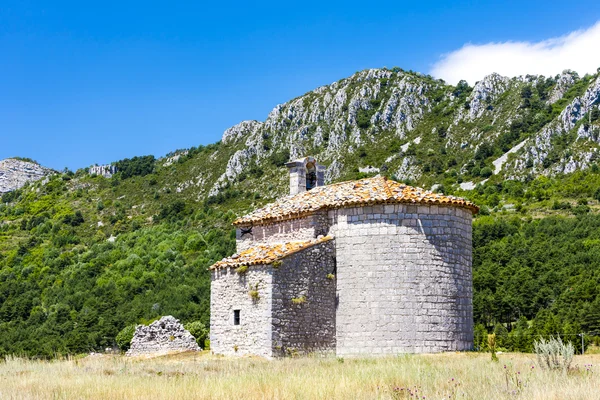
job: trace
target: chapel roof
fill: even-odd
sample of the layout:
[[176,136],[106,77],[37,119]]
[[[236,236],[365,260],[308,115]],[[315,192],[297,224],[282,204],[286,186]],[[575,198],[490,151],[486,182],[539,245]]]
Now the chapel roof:
[[469,209],[475,214],[480,209],[473,203],[467,200],[453,196],[449,196],[406,185],[380,176],[358,180],[342,182],[325,186],[316,187],[311,190],[294,195],[284,197],[234,221],[234,225],[247,225],[255,223],[263,223],[298,218],[323,209],[332,209],[351,206],[397,203],[441,205],[455,206]]
[[274,243],[262,244],[252,247],[230,257],[225,258],[218,262],[212,265],[209,269],[216,269],[220,268],[246,266],[264,264],[270,264],[295,253],[313,246],[322,243],[332,240],[333,236],[325,236],[314,239],[302,241],[293,241],[285,243]]

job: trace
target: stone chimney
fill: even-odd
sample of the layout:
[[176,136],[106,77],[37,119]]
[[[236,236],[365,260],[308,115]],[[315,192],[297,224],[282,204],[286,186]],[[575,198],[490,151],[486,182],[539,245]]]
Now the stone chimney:
[[319,165],[314,157],[307,157],[286,163],[289,170],[290,178],[290,195],[294,195],[314,188],[318,186],[324,186],[325,167],[323,165]]

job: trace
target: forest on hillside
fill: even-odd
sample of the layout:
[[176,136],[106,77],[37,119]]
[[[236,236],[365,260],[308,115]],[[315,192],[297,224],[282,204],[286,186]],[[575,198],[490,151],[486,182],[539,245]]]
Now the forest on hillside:
[[[395,68],[363,71],[275,107],[265,122],[245,121],[227,130],[219,143],[174,151],[159,159],[148,155],[113,162],[119,171],[111,179],[88,174],[88,170],[65,171],[1,196],[0,207],[0,353],[44,357],[94,351],[116,346],[118,333],[138,323],[147,323],[163,315],[173,315],[184,323],[208,328],[210,279],[207,267],[236,250],[232,220],[284,194],[288,185],[285,162],[299,154],[314,155],[327,166],[329,183],[381,174],[405,183],[467,198],[482,208],[473,225],[474,260],[473,264],[476,347],[481,349],[487,332],[496,332],[500,349],[530,351],[535,337],[558,335],[580,347],[583,332],[585,345],[600,340],[600,182],[599,152],[600,148],[600,74],[580,76],[569,70],[557,77],[530,76],[506,79],[494,73],[472,87],[462,81],[456,86],[410,71]],[[519,152],[506,153],[522,143]],[[468,182],[473,190],[460,189]],[[497,163],[505,155],[505,166]]]
[[[13,222],[1,224],[0,280],[0,354],[23,354],[43,357],[92,351],[115,346],[117,333],[132,324],[148,322],[163,315],[173,315],[186,323],[197,321],[208,327],[210,278],[207,269],[212,263],[234,252],[233,210],[256,198],[251,193],[229,191],[230,195],[198,202],[176,196],[172,198],[152,197],[153,205],[135,217],[120,192],[130,179],[112,181],[101,177],[77,177],[68,173],[53,178],[38,191],[24,190],[3,195],[0,217]],[[471,195],[482,207],[482,213],[474,221],[474,306],[477,346],[481,345],[487,332],[496,332],[499,347],[511,350],[531,351],[533,339],[540,336],[560,335],[581,348],[577,334],[584,332],[586,346],[600,333],[600,219],[598,197],[600,174],[592,171],[556,179],[543,179],[520,188],[514,181],[479,189]],[[541,210],[524,213],[520,209],[491,212],[497,197],[524,203],[533,190]],[[146,170],[134,185],[152,189],[158,176]],[[93,182],[98,185],[93,191],[89,185],[74,190],[73,180]],[[108,227],[97,223],[97,215],[103,215]],[[118,237],[109,241],[105,228]]]

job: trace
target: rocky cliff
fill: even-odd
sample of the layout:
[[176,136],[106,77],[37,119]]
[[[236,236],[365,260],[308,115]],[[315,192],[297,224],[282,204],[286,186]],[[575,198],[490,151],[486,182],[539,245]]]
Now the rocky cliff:
[[3,193],[15,190],[23,186],[27,183],[39,180],[54,172],[47,168],[43,167],[36,163],[13,158],[10,158],[0,161],[0,193]]
[[[493,73],[471,87],[464,82],[454,87],[429,76],[394,68],[361,71],[350,77],[316,89],[286,103],[278,105],[270,112],[265,121],[245,121],[225,131],[220,148],[212,155],[226,161],[203,175],[201,192],[213,196],[257,173],[269,172],[273,165],[281,167],[283,161],[310,154],[328,166],[326,180],[331,182],[379,172],[428,187],[441,184],[473,188],[494,173],[521,180],[534,175],[550,175],[588,168],[595,161],[600,141],[600,80],[597,75],[581,77],[570,70],[554,77],[532,76],[509,78]],[[265,190],[270,186],[285,187],[278,180],[284,173],[278,172],[266,180],[259,180],[256,187]]]

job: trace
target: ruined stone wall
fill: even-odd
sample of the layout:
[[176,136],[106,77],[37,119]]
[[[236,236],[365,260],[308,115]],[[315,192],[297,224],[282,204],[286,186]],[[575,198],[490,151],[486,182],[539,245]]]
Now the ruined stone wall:
[[199,351],[200,349],[194,337],[183,326],[180,321],[172,316],[164,316],[159,320],[152,322],[149,326],[141,325],[137,325],[130,347],[126,354],[128,356],[132,356],[156,354],[164,354],[173,352],[190,351]]
[[112,177],[117,171],[116,167],[112,165],[95,165],[89,167],[89,174],[92,175],[97,175],[102,176],[108,178]]
[[[211,350],[216,354],[237,355],[255,355],[270,357],[272,352],[271,338],[272,330],[271,300],[272,296],[272,267],[262,265],[249,266],[247,271],[243,274],[236,273],[234,267],[212,270],[211,283],[211,306],[210,329]],[[240,325],[234,325],[234,313],[236,309],[240,310]],[[251,298],[250,290],[257,290],[259,294],[258,299]]]
[[297,219],[283,221],[279,222],[253,226],[251,233],[243,233],[243,229],[247,229],[250,227],[236,229],[236,233],[237,253],[261,243],[286,242],[300,240],[308,240],[313,239],[321,235],[326,235],[329,228],[327,212],[319,212],[312,215]]
[[332,352],[335,348],[335,323],[336,289],[335,276],[327,276],[335,272],[335,249],[334,240],[316,245],[283,259],[281,265],[273,270],[274,287],[273,292],[273,355],[282,355],[305,354],[316,352]]
[[331,232],[335,237],[337,260],[337,282],[338,306],[336,318],[336,351],[338,355],[382,354],[435,352],[472,349],[473,343],[472,276],[471,268],[472,252],[471,211],[461,208],[440,206],[395,204],[330,210],[329,215],[332,225]]

